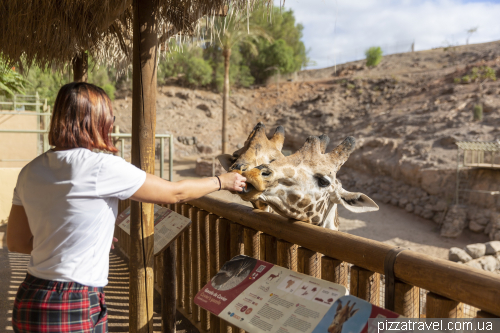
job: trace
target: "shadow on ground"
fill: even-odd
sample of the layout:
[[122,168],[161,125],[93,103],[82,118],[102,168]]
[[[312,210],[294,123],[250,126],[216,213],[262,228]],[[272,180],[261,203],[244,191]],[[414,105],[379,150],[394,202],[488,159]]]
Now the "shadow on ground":
[[[109,284],[105,287],[106,301],[109,312],[109,332],[129,332],[129,273],[128,262],[118,252],[112,251],[110,254],[110,263]],[[4,247],[0,247],[0,332],[13,332],[11,323],[12,317],[12,311],[15,295],[19,286],[25,278],[27,265],[29,261],[29,256],[10,252]],[[180,333],[197,333],[198,331],[188,320],[179,313],[177,313],[176,330]],[[156,302],[154,310],[154,332],[161,332],[161,308],[156,306],[160,302]]]

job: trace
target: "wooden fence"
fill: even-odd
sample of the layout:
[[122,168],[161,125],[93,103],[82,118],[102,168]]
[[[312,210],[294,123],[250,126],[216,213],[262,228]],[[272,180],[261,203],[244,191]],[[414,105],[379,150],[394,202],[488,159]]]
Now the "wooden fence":
[[[463,265],[407,250],[402,251],[396,247],[376,241],[300,222],[207,196],[184,204],[167,205],[171,209],[191,219],[193,223],[178,239],[168,252],[170,256],[175,255],[177,309],[190,319],[201,331],[222,332],[240,332],[240,330],[195,305],[192,298],[215,274],[227,260],[238,254],[243,254],[299,272],[346,286],[351,294],[380,306],[386,305],[401,315],[414,318],[422,317],[433,318],[494,317],[500,316],[500,276]],[[165,276],[170,277],[173,273],[173,267],[164,267],[162,257],[158,256],[155,261],[155,277],[157,289],[161,291]],[[123,251],[128,252],[129,243],[120,241]],[[124,239],[124,235],[116,235]]]

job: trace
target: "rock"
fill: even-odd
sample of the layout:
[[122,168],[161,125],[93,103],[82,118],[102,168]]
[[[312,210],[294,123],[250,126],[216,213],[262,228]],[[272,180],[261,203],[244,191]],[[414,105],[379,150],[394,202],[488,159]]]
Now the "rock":
[[485,228],[485,226],[477,223],[478,222],[472,221],[470,221],[469,225],[469,229],[474,232],[483,232]]
[[409,203],[405,206],[405,210],[408,212],[413,212],[414,208],[413,204]]
[[488,98],[483,98],[482,102],[483,106],[483,111],[486,113],[494,112],[495,111],[500,110],[500,99],[491,97],[486,97]]
[[494,255],[500,252],[500,241],[491,241],[486,243],[485,242],[486,251],[485,249],[485,254],[488,255]]
[[178,92],[174,95],[177,97],[187,101],[192,99],[193,98],[193,94],[191,92],[187,91],[188,92]]
[[434,215],[434,213],[430,210],[425,209],[422,213],[421,216],[426,219],[432,219],[432,218]]
[[471,244],[467,245],[464,249],[473,259],[476,259],[481,257],[485,255],[486,249],[486,248],[485,244],[481,243],[477,243],[475,244]]
[[446,210],[447,206],[448,206],[445,200],[439,200],[434,206],[432,209],[432,210],[437,211],[442,211]]
[[441,229],[441,236],[446,237],[456,237],[461,234],[463,230],[466,226],[466,212],[464,208],[458,205],[453,205],[448,211],[444,220],[443,225]]
[[485,256],[479,259],[480,264],[481,262],[482,267],[484,270],[492,272],[496,270],[497,266],[497,261],[495,257],[490,255],[486,256]]
[[500,230],[495,231],[497,232],[491,232],[490,234],[490,238],[491,240],[495,240],[500,241]]
[[399,199],[398,203],[399,207],[403,208],[406,207],[407,203],[408,205],[408,198],[404,197],[403,197]]
[[392,205],[397,206],[399,201],[398,199],[394,198],[392,198],[390,202]]
[[166,96],[169,97],[173,97],[174,95],[172,91],[171,90],[167,90],[165,93]]
[[178,136],[177,139],[179,142],[185,145],[195,145],[197,142],[197,138],[193,136],[193,137]]
[[419,205],[416,205],[414,209],[414,214],[415,214],[420,216],[423,210],[423,207]]
[[480,263],[479,259],[474,259],[476,260],[472,260],[466,263],[465,264],[471,267],[481,270],[483,269],[481,262]]
[[458,262],[462,262],[465,263],[471,260],[473,258],[462,249],[456,247],[452,247],[449,251],[449,256],[448,256],[450,261]]
[[213,152],[213,148],[210,146],[198,143],[196,146],[197,149],[199,153],[204,154],[212,154]]

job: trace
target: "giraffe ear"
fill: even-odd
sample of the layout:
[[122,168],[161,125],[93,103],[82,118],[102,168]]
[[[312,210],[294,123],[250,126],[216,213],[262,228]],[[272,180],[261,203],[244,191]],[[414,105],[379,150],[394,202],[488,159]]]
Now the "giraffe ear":
[[350,211],[357,213],[376,211],[379,209],[379,206],[370,198],[366,195],[362,193],[358,192],[349,192],[345,190],[340,186],[339,189],[331,196],[331,200],[335,203],[340,204]]
[[352,312],[351,310],[350,315],[350,317],[354,316],[359,310],[359,308],[354,310],[353,311],[351,307]]
[[233,156],[229,154],[220,154],[222,155],[218,155],[217,158],[222,166],[226,171],[229,171],[230,166],[234,163],[234,159],[235,160]]

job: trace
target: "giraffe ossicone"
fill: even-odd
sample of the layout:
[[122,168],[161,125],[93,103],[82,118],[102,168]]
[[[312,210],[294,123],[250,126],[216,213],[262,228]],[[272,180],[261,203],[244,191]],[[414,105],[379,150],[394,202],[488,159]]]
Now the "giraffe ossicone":
[[337,209],[338,204],[342,205],[349,210],[356,213],[374,211],[379,209],[378,205],[371,199],[363,193],[346,191],[336,177],[336,173],[347,160],[355,145],[355,139],[349,136],[331,152],[324,153],[329,140],[327,136],[323,135],[319,137],[310,136],[302,147],[295,154],[278,159],[270,163],[261,165],[242,173],[247,179],[247,189],[240,195],[244,200],[264,202],[280,215],[335,230],[339,228]]

